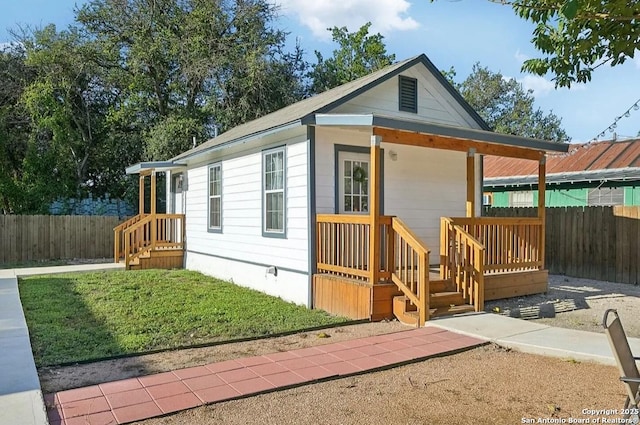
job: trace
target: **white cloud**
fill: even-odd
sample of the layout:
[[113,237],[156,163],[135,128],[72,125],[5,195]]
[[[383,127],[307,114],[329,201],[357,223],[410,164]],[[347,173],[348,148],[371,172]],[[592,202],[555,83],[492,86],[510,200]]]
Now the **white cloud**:
[[315,1],[305,0],[275,0],[276,4],[281,7],[281,13],[290,16],[295,16],[301,24],[309,28],[315,37],[328,40],[332,37],[327,29],[335,26],[340,27],[346,26],[350,32],[355,31],[367,22],[372,22],[370,34],[380,33],[386,35],[393,31],[412,30],[420,25],[407,14],[411,3],[405,0],[319,0]]
[[522,63],[530,58],[529,56],[523,53],[521,53],[519,49],[518,49],[514,55],[515,58],[519,64],[523,64]]
[[527,74],[522,78],[516,80],[523,85],[524,90],[532,90],[535,97],[540,97],[545,95],[555,89],[555,84],[551,81],[541,76]]

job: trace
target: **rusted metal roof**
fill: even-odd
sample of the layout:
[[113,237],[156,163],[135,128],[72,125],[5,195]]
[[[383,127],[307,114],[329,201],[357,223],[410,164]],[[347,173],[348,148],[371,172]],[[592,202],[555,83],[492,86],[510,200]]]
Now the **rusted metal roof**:
[[[582,172],[592,172],[605,170],[626,169],[640,167],[640,139],[630,139],[632,140],[594,142],[582,144],[571,144],[567,153],[547,153],[546,175]],[[485,156],[484,161],[484,180],[495,178],[538,175],[538,163],[534,161],[503,157]]]

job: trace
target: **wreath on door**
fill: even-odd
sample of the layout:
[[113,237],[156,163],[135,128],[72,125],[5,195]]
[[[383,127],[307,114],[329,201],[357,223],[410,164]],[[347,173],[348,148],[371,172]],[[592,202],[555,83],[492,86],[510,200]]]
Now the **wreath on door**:
[[353,180],[356,182],[360,183],[364,183],[367,177],[367,173],[365,169],[361,166],[355,166],[353,170]]

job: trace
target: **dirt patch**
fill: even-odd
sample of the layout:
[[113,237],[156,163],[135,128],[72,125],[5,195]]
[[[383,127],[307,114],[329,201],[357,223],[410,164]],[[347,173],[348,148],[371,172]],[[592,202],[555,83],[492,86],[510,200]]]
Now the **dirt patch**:
[[431,359],[426,361],[384,371],[315,384],[197,408],[166,417],[137,422],[146,425],[237,424],[399,424],[522,424],[523,418],[532,420],[565,418],[567,424],[569,419],[603,417],[611,419],[612,415],[590,415],[583,413],[584,409],[621,409],[624,396],[615,368],[596,364],[571,362],[509,351],[490,345],[448,357]]
[[637,318],[640,307],[640,285],[624,284],[585,279],[556,275],[549,275],[549,290],[546,294],[542,294],[487,302],[484,307],[486,311],[524,319],[551,326],[595,332],[604,333],[602,322],[604,312],[611,307],[617,309],[627,336],[640,338],[640,322]]

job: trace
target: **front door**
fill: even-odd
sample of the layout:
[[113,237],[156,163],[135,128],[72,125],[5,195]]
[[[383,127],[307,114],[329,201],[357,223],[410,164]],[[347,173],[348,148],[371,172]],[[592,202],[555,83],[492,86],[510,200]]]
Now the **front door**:
[[339,167],[338,185],[338,201],[339,213],[344,214],[369,214],[369,185],[370,155],[365,153],[361,153],[341,151],[338,154]]
[[183,184],[183,173],[172,175],[172,182],[171,186],[172,190],[172,214],[184,214]]

